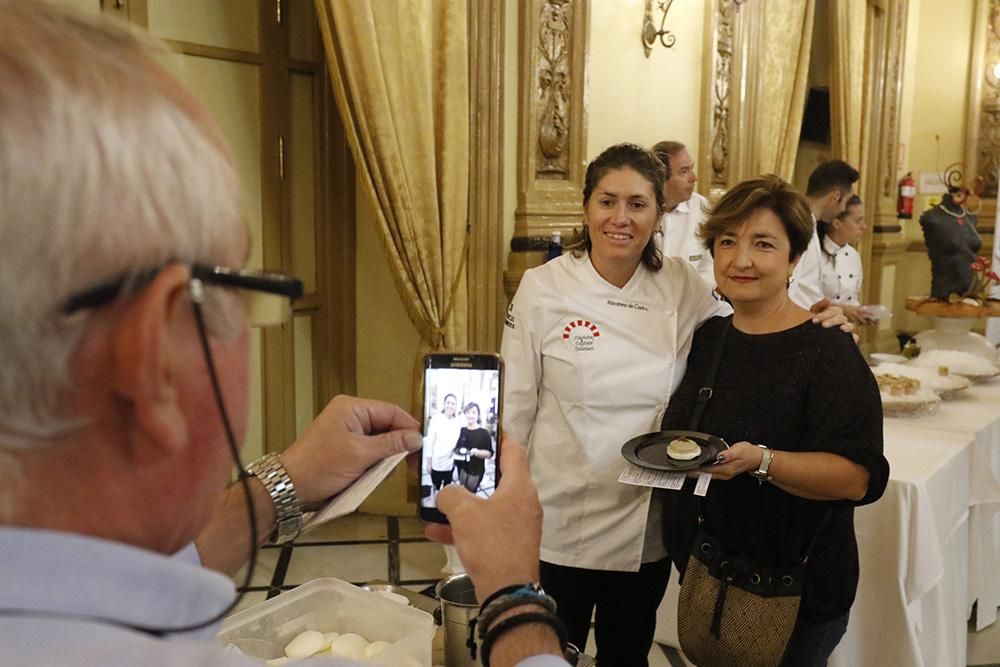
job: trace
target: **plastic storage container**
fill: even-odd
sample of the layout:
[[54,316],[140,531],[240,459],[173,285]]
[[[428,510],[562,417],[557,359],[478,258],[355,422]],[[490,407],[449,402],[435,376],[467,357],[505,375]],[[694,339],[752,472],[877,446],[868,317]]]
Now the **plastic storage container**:
[[309,582],[225,619],[217,639],[224,645],[233,644],[245,654],[263,660],[283,656],[285,646],[300,633],[306,630],[343,633],[352,632],[362,635],[370,642],[380,640],[394,643],[393,647],[367,660],[372,663],[402,667],[432,667],[432,642],[436,628],[431,614],[387,599],[383,596],[334,578],[320,578]]

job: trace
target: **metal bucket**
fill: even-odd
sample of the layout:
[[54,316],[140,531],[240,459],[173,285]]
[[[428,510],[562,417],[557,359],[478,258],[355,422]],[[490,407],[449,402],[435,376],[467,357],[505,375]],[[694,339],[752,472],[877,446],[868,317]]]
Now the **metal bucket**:
[[467,574],[459,574],[440,581],[435,588],[441,607],[441,623],[444,634],[444,647],[445,661],[448,667],[479,667],[479,642],[476,636],[477,658],[473,659],[467,643],[469,626],[472,620],[478,616],[479,606],[472,580]]
[[593,658],[588,655],[583,653],[572,643],[568,643],[565,652],[564,657],[569,664],[574,667],[596,667],[597,663]]
[[[478,616],[479,606],[472,580],[467,574],[458,574],[438,582],[435,591],[440,601],[441,613],[441,623],[444,634],[444,646],[445,662],[448,667],[480,667],[480,648],[478,636],[475,637],[477,659],[473,659],[467,643],[469,626],[472,620]],[[578,650],[574,645],[568,644],[565,657],[569,664],[575,667],[597,667],[594,659]]]

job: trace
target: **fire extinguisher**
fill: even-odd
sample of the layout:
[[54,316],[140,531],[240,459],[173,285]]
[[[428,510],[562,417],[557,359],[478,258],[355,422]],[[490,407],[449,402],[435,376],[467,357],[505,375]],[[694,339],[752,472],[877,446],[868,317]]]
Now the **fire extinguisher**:
[[914,202],[916,191],[915,182],[910,172],[908,172],[899,183],[898,189],[897,210],[897,218],[904,219],[912,219]]

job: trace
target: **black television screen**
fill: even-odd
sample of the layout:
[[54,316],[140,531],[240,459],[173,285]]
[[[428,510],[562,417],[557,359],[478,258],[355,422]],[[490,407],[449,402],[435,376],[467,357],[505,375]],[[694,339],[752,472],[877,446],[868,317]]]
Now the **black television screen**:
[[806,101],[800,136],[801,140],[825,144],[830,144],[830,94],[828,88],[818,88],[814,87],[809,89]]

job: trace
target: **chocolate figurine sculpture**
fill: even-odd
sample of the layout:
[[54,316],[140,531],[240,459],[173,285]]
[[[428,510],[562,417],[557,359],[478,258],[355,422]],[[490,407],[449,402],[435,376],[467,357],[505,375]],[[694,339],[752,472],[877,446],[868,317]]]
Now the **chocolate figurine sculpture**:
[[952,294],[963,295],[969,290],[973,282],[972,266],[983,243],[976,229],[977,217],[966,208],[966,202],[973,193],[969,188],[962,184],[962,174],[957,163],[945,169],[944,179],[949,191],[943,196],[941,203],[925,212],[919,218],[931,262],[932,281],[931,286],[931,298],[947,301]]

